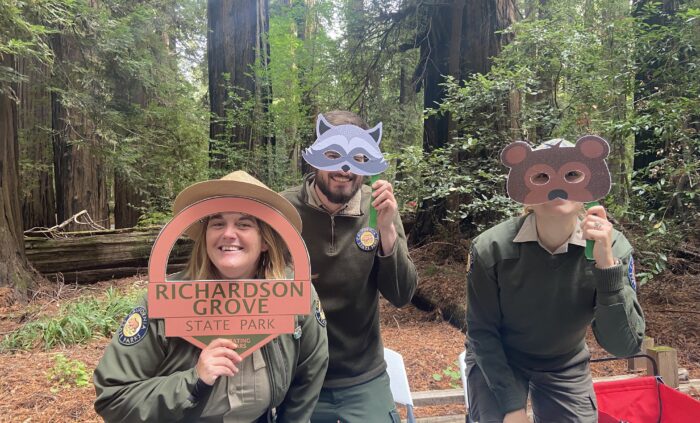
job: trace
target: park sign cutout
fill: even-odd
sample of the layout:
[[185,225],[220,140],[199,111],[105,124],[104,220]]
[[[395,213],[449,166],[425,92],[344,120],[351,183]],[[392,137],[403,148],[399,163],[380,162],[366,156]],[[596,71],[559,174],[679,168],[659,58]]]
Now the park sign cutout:
[[[279,211],[255,199],[239,197],[214,197],[195,203],[181,211],[162,229],[153,246],[149,262],[148,307],[149,318],[164,319],[166,337],[180,337],[200,348],[204,348],[216,338],[228,338],[238,345],[237,353],[244,358],[281,334],[294,333],[296,328],[296,315],[307,315],[311,313],[312,302],[310,270],[310,263],[307,249],[299,232]],[[294,267],[294,278],[282,280],[194,280],[184,281],[166,280],[166,271],[169,255],[178,238],[192,224],[209,215],[227,212],[236,212],[248,214],[268,224],[285,242],[291,255]]]

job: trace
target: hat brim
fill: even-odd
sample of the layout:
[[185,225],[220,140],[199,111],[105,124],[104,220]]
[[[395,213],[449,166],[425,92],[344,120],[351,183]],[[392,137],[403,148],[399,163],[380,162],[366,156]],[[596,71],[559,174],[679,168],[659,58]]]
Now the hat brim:
[[[206,199],[224,196],[249,198],[257,200],[277,210],[301,233],[302,225],[300,215],[294,206],[285,198],[268,188],[249,183],[230,180],[210,180],[193,184],[181,191],[176,198],[173,205],[173,211],[175,215],[191,205]],[[186,229],[184,233],[194,241],[201,232],[201,223],[195,222]]]

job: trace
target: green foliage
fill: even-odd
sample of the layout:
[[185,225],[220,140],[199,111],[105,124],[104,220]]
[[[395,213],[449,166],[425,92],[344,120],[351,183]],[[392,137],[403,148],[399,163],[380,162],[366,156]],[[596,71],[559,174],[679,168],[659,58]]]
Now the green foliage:
[[[453,192],[460,192],[460,210],[465,211],[464,202],[478,201],[475,210],[452,217],[461,218],[482,215],[487,209],[507,213],[508,203],[492,193],[503,192],[504,169],[497,161],[499,148],[514,139],[524,139],[534,144],[557,137],[573,140],[586,133],[600,134],[611,142],[610,166],[613,177],[613,187],[606,203],[614,215],[628,225],[639,227],[643,239],[633,240],[636,245],[644,247],[640,253],[641,282],[665,269],[668,254],[685,237],[698,234],[700,186],[700,134],[700,55],[696,52],[700,41],[700,2],[688,1],[675,11],[664,10],[657,2],[638,2],[638,8],[632,11],[628,2],[616,0],[599,0],[582,5],[577,2],[548,3],[509,29],[515,38],[494,60],[494,65],[487,75],[475,75],[463,82],[447,81],[447,98],[436,113],[449,113],[457,122],[458,137],[453,143],[425,158],[427,166],[436,169],[433,175],[407,186],[407,191],[423,192],[426,198],[450,198]],[[490,200],[480,209],[480,190]],[[475,177],[482,173],[486,176],[482,182]],[[419,191],[422,183],[427,190]]]
[[52,383],[51,392],[56,393],[63,389],[74,387],[80,388],[89,386],[89,382],[90,374],[87,369],[85,363],[79,360],[74,360],[68,359],[64,354],[60,353],[54,356],[54,364],[52,368],[47,371],[47,377],[50,383]]
[[57,346],[65,346],[73,344],[83,344],[98,336],[110,336],[119,325],[124,315],[131,310],[139,297],[143,295],[143,290],[134,290],[126,295],[121,294],[116,290],[110,287],[103,298],[83,297],[80,300],[63,305],[56,316],[28,322],[18,329],[6,335],[0,343],[0,352],[31,349],[40,346],[47,350]]
[[459,364],[456,360],[455,363],[442,370],[441,373],[434,373],[432,376],[435,381],[442,381],[443,379],[448,381],[451,388],[456,389],[462,389],[461,378],[461,374],[459,370]]
[[507,129],[502,129],[497,123],[504,120],[508,112],[507,107],[491,107],[502,103],[507,96],[510,88],[509,84],[477,75],[460,85],[450,78],[446,84],[447,96],[440,108],[429,113],[451,113],[457,124],[459,132],[466,135],[455,139],[444,147],[435,149],[428,153],[416,146],[402,148],[399,156],[397,172],[403,178],[395,184],[400,199],[435,203],[443,198],[456,204],[448,210],[447,222],[470,222],[473,227],[467,229],[473,232],[481,231],[515,212],[519,207],[505,196],[505,175],[498,159],[499,153],[509,138]]
[[[50,18],[53,22],[60,23],[66,22],[70,18],[69,7],[66,2],[55,0],[47,0],[28,2],[13,0],[2,0],[0,4],[0,57],[11,55],[19,57],[30,57],[47,63],[52,61],[51,49],[48,42],[48,36],[54,32],[51,28],[43,24],[42,20]],[[0,66],[0,88],[5,89],[5,83],[21,81],[25,76],[10,67]]]

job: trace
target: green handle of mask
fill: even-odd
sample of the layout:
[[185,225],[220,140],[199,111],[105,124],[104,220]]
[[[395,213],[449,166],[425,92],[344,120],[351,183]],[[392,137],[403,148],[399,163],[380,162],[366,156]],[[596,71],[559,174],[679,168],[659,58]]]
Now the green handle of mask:
[[[585,257],[589,260],[594,260],[593,251],[595,242],[592,240],[586,240],[585,255]],[[587,210],[591,208],[592,207],[600,205],[600,203],[596,201],[592,201],[594,202],[588,202],[584,204],[585,209]]]
[[[377,221],[377,213],[376,209],[372,206],[373,198],[370,198],[369,222],[369,227],[376,229]],[[379,181],[379,175],[373,175],[371,176],[370,177],[370,186],[372,186],[378,179]]]

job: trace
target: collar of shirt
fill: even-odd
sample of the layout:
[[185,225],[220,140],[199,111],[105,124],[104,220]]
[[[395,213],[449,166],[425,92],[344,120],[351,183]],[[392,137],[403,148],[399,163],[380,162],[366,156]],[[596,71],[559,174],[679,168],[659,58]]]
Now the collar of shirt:
[[571,244],[585,247],[586,242],[582,237],[582,232],[580,228],[580,219],[578,220],[575,231],[571,234],[570,238],[554,251],[551,251],[544,246],[538,237],[536,223],[536,217],[534,213],[530,213],[525,219],[519,231],[513,240],[513,242],[519,243],[530,242],[538,242],[538,244],[552,255],[563,254],[568,252],[568,245]]
[[315,189],[315,181],[311,180],[305,187],[309,204],[314,207],[319,208],[328,212],[333,215],[339,215],[358,216],[362,215],[361,206],[361,187],[350,200],[336,211],[332,213],[324,206]]

